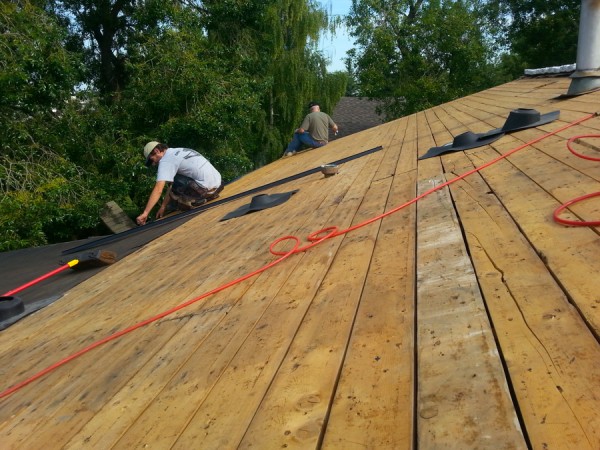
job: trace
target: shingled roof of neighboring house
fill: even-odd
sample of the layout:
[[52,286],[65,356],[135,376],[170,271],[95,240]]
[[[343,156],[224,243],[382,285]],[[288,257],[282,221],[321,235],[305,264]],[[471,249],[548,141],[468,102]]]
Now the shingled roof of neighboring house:
[[339,128],[337,138],[339,138],[365,130],[383,123],[383,115],[377,113],[376,109],[382,102],[375,100],[370,100],[365,97],[342,97],[333,111],[332,118]]

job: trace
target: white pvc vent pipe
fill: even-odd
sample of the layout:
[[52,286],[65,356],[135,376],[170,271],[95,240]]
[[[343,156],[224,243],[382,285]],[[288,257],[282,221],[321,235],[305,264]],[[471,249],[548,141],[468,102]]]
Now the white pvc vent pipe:
[[595,89],[600,87],[600,0],[582,0],[581,7],[577,54],[576,71],[571,75],[572,79],[571,83],[567,95],[575,95]]

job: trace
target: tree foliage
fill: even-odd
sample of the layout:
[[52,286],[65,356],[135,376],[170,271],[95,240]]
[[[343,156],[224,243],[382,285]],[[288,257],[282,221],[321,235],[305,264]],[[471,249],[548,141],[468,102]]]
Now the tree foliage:
[[55,21],[33,6],[11,2],[0,4],[0,127],[3,131],[3,138],[0,142],[0,250],[43,244],[50,240],[70,237],[69,226],[76,220],[81,228],[90,227],[86,215],[89,204],[85,198],[86,184],[82,169],[66,158],[64,154],[48,145],[47,138],[60,121],[56,107],[68,104],[74,83],[78,80],[79,67],[77,57],[64,50],[62,44],[65,34]]
[[500,0],[353,0],[347,23],[356,46],[348,55],[347,66],[352,78],[349,86],[355,93],[383,100],[388,118],[399,117],[515,78],[523,74],[523,69],[566,64],[575,61],[580,0]]
[[578,34],[578,28],[581,0],[502,0],[497,2],[490,2],[487,6],[487,15],[497,20],[501,26],[502,33],[498,36],[503,45],[510,49],[510,54],[505,57],[510,60],[510,66],[515,76],[521,75],[524,68],[537,68],[574,63],[576,59]]
[[139,2],[132,0],[37,0],[45,9],[60,21],[68,32],[67,48],[82,55],[84,59],[87,72],[86,82],[95,87],[103,95],[109,94],[108,99],[126,87],[128,80],[127,62],[140,37],[156,28],[161,21],[168,21],[168,14],[173,4],[154,0]]
[[348,64],[358,80],[361,95],[383,100],[388,118],[400,116],[427,108],[484,88],[496,81],[491,70],[491,50],[486,34],[488,27],[483,15],[479,11],[480,1],[423,0],[354,0],[347,22],[357,46],[350,55]]

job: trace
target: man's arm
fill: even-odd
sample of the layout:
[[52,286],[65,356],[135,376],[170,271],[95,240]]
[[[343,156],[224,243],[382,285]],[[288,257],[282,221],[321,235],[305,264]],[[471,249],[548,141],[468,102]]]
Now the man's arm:
[[338,127],[337,125],[330,116],[328,116],[328,120],[330,128],[334,131],[334,132],[336,135],[338,131]]
[[311,127],[311,121],[310,114],[305,116],[300,126],[296,131],[298,133],[303,133],[310,129]]
[[170,195],[172,187],[170,185],[163,199],[163,201],[159,209],[156,214],[156,219],[161,218],[164,214],[165,210],[171,199]]
[[146,206],[143,212],[136,218],[136,222],[140,225],[144,225],[150,212],[159,200],[163,190],[166,183],[165,181],[157,181],[151,193]]

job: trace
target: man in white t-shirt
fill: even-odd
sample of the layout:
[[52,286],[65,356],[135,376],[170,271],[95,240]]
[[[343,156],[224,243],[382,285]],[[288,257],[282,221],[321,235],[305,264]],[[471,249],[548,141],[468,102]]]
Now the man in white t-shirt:
[[179,209],[190,209],[218,197],[219,193],[223,188],[221,175],[208,160],[195,150],[184,148],[168,148],[167,145],[152,141],[145,145],[143,152],[147,166],[158,165],[158,171],[155,185],[151,193],[144,211],[136,219],[137,225],[144,225],[152,209],[158,202],[166,184],[169,183],[169,188],[156,215],[157,219],[163,216],[167,206],[171,200],[177,201]]

